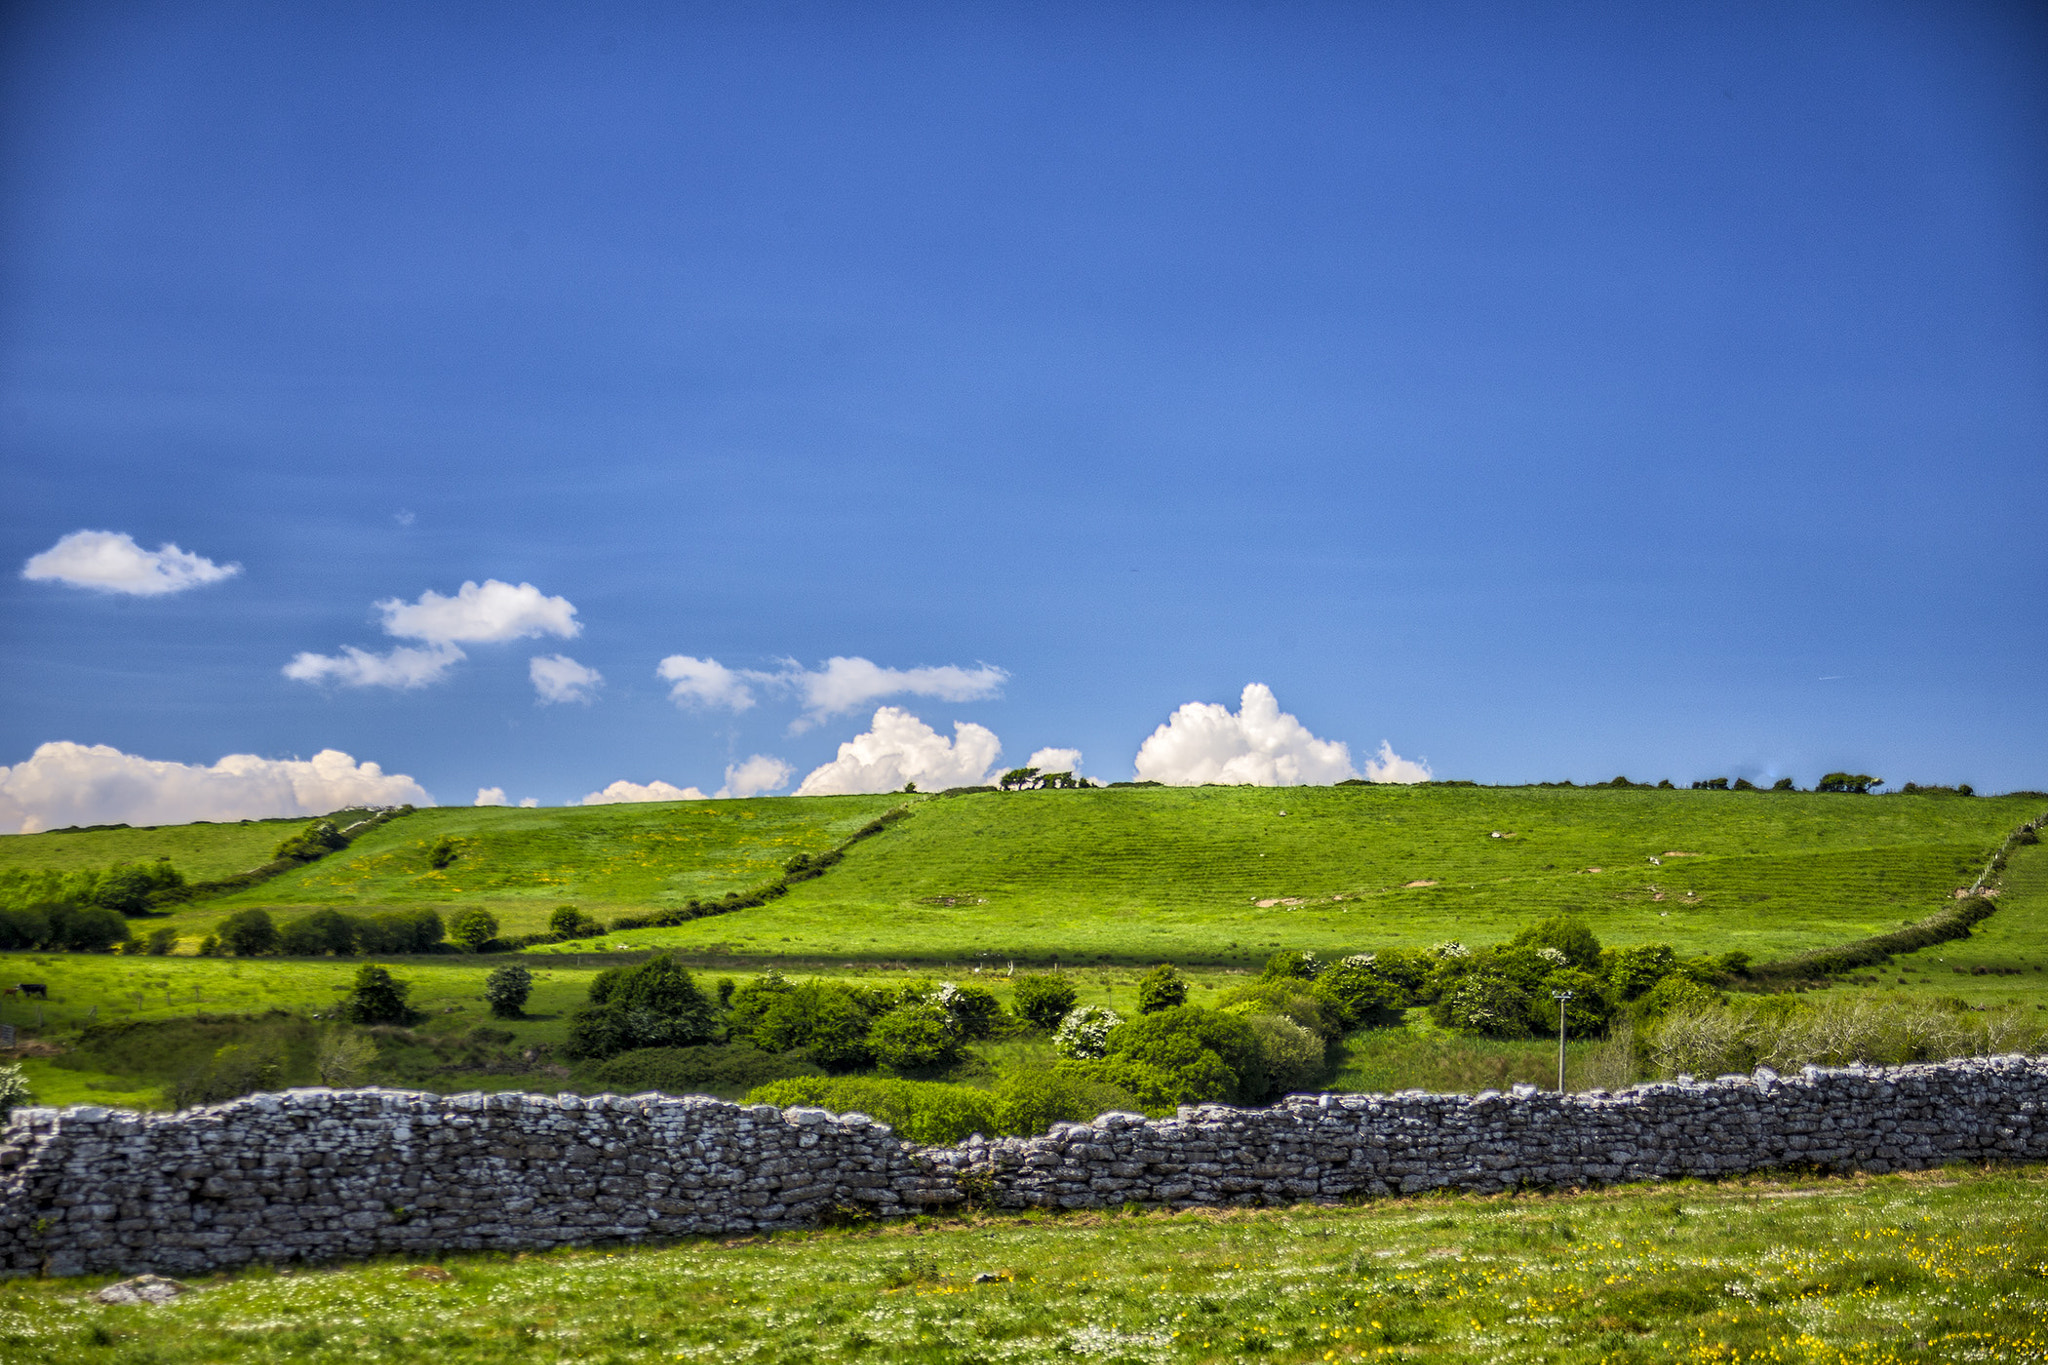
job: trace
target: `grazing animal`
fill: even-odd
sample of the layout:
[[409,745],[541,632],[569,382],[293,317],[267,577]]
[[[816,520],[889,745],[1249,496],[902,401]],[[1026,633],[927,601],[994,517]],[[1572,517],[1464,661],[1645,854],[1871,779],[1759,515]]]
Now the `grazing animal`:
[[20,983],[18,988],[23,996],[48,999],[47,985],[42,983]]

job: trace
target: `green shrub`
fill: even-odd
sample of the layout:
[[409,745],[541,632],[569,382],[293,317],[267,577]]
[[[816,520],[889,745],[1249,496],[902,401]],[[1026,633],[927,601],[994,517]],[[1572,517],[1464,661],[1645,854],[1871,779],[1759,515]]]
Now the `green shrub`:
[[573,905],[561,905],[551,913],[548,925],[549,933],[559,940],[567,940],[599,936],[605,931],[602,923]]
[[532,990],[532,972],[524,965],[510,964],[493,969],[486,978],[484,994],[494,1017],[505,1018],[523,1018],[525,1004]]
[[154,904],[170,899],[187,887],[186,879],[165,859],[151,864],[116,864],[99,874],[90,901],[100,907],[125,915],[139,914]]
[[1611,993],[1620,1000],[1627,1001],[1638,998],[1666,977],[1679,970],[1675,951],[1668,944],[1654,943],[1607,950],[1604,954],[1602,965]]
[[451,836],[443,836],[429,848],[428,860],[432,868],[438,870],[447,868],[460,856],[461,848],[460,842]]
[[932,997],[951,1017],[954,1027],[963,1038],[982,1039],[992,1037],[1002,1029],[1004,1021],[1001,1003],[992,992],[981,986],[946,983]]
[[146,950],[149,955],[168,955],[174,950],[179,938],[178,931],[173,928],[165,927],[154,930],[148,937]]
[[1308,1088],[1322,1078],[1326,1064],[1326,1046],[1322,1037],[1284,1015],[1252,1015],[1246,1021],[1257,1039],[1261,1064],[1266,1076],[1267,1092],[1259,1098]]
[[751,1040],[762,1019],[778,999],[794,990],[795,986],[776,969],[770,968],[759,976],[737,987],[724,1002],[728,1011],[727,1022],[729,1035],[736,1040]]
[[1217,1003],[1218,1008],[1243,1019],[1258,1014],[1271,1014],[1283,1016],[1325,1039],[1341,1036],[1346,1027],[1341,1011],[1331,1005],[1321,988],[1322,978],[1313,983],[1290,977],[1258,980],[1225,993]]
[[1407,993],[1401,984],[1379,971],[1378,954],[1359,954],[1345,957],[1327,968],[1313,984],[1314,998],[1325,1011],[1335,1016],[1344,1030],[1391,1025],[1400,1021],[1400,1006],[1406,1003]]
[[1534,992],[1499,970],[1483,970],[1466,973],[1449,983],[1432,1009],[1432,1017],[1441,1027],[1485,1037],[1512,1038],[1529,1036]]
[[1055,1122],[1086,1122],[1105,1112],[1140,1109],[1140,1102],[1127,1091],[1089,1075],[1087,1067],[1063,1064],[1054,1068],[1017,1071],[1004,1076],[996,1085],[997,1125],[989,1134],[1025,1136],[1046,1132]]
[[1561,953],[1570,965],[1582,971],[1590,972],[1598,969],[1602,951],[1599,941],[1583,920],[1571,915],[1559,915],[1547,918],[1518,932],[1510,941],[1512,946],[1536,949],[1549,948]]
[[[805,1051],[813,1061],[830,1071],[846,1071],[870,1065],[874,1055],[869,1043],[873,1016],[853,991],[836,983],[814,981],[776,992],[750,1033],[755,1045],[769,1052]],[[744,990],[734,996],[737,1005]]]
[[901,1136],[915,1143],[934,1145],[956,1143],[977,1131],[989,1135],[1000,1131],[1001,1105],[995,1093],[964,1085],[877,1077],[813,1077],[775,1081],[750,1091],[745,1100],[784,1107],[821,1107],[840,1114],[860,1112],[889,1125]]
[[1674,1011],[1697,1011],[1717,1005],[1723,998],[1715,991],[1684,974],[1674,973],[1665,977],[1635,1001],[1631,1012],[1637,1019],[1646,1021],[1657,1020]]
[[106,951],[129,940],[131,935],[127,920],[118,912],[94,905],[79,907],[56,907],[50,915],[52,937],[64,947],[77,952],[97,952]]
[[[1602,979],[1588,972],[1567,968],[1547,974],[1533,994],[1531,1023],[1538,1034],[1556,1030],[1560,1002],[1565,1006],[1565,1023],[1570,1037],[1591,1037],[1604,1033],[1613,1011],[1606,984]],[[1571,999],[1561,1002],[1554,998],[1553,992],[1570,992]]]
[[1321,972],[1322,964],[1313,953],[1302,951],[1285,951],[1270,956],[1261,973],[1262,979],[1294,979],[1312,982]]
[[1059,973],[1033,973],[1016,978],[1013,995],[1013,1007],[1018,1014],[1043,1031],[1050,1032],[1056,1029],[1073,1009],[1077,998],[1077,990],[1072,982]]
[[284,954],[294,956],[316,956],[330,954],[347,957],[355,952],[358,928],[353,918],[333,909],[321,909],[292,921],[280,931],[280,949]]
[[450,936],[470,952],[480,951],[484,945],[497,937],[499,926],[497,919],[482,907],[468,907],[456,913],[447,931]]
[[342,1003],[342,1015],[352,1023],[369,1025],[388,1024],[399,1025],[412,1023],[418,1016],[408,1003],[410,984],[394,979],[385,967],[365,963],[356,971],[352,990]]
[[926,1070],[952,1063],[959,1058],[960,1034],[953,1018],[943,1006],[930,1002],[909,1002],[889,1011],[873,1022],[868,1035],[868,1043],[877,1061],[885,1067],[898,1072]]
[[0,1064],[0,1120],[4,1120],[13,1108],[33,1105],[34,1097],[22,1066],[18,1064]]
[[[1200,1099],[1233,1099],[1241,1103],[1257,1103],[1269,1088],[1259,1038],[1244,1019],[1224,1012],[1185,1005],[1123,1021],[1110,1030],[1106,1039],[1107,1063],[1134,1063],[1151,1069],[1170,1081],[1173,1092],[1185,1096],[1176,1103],[1196,1102]],[[1143,1097],[1147,1089],[1144,1074],[1112,1067],[1102,1077]]]
[[611,969],[599,975],[590,988],[591,1006],[573,1014],[563,1050],[571,1058],[602,1059],[637,1048],[685,1046],[713,1040],[719,1029],[718,1010],[672,954],[661,953],[628,970]]
[[1140,1012],[1150,1014],[1185,1003],[1188,991],[1187,980],[1170,964],[1163,964],[1154,968],[1141,979],[1137,987]]
[[1865,774],[1857,774],[1845,772],[1833,772],[1825,775],[1816,786],[1817,792],[1868,794],[1871,788],[1883,785],[1883,779]]
[[1107,1051],[1109,1033],[1122,1022],[1122,1018],[1107,1006],[1078,1006],[1061,1022],[1052,1039],[1053,1050],[1062,1057],[1081,1059],[1101,1058]]
[[281,944],[281,937],[272,918],[266,910],[252,907],[235,913],[219,924],[217,932],[226,951],[236,956],[258,956],[277,952]]

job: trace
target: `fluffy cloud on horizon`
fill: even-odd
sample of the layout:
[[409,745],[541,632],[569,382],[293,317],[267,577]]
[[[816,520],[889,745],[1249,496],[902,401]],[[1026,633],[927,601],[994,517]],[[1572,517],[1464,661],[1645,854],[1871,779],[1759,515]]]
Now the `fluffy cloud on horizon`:
[[80,530],[61,537],[56,544],[26,561],[22,575],[26,580],[62,583],[73,587],[138,596],[165,595],[216,582],[241,573],[240,564],[221,565],[167,542],[154,551],[144,551],[129,534],[106,531]]
[[637,784],[623,779],[612,783],[600,791],[587,794],[577,804],[588,806],[628,803],[657,802],[711,799],[697,787],[678,788],[664,781],[657,780],[647,784]]
[[869,730],[840,745],[837,757],[808,774],[796,792],[798,796],[873,793],[897,790],[910,781],[927,791],[984,783],[1002,748],[995,733],[972,722],[954,722],[955,738],[947,740],[913,714],[898,708],[885,706],[876,710]]
[[590,702],[590,692],[603,684],[602,675],[596,670],[580,664],[563,654],[530,658],[529,675],[540,703]]
[[728,766],[725,770],[725,783],[714,795],[718,798],[745,798],[778,790],[786,786],[794,773],[794,767],[782,759],[757,753],[738,764]]
[[1025,766],[1037,769],[1041,773],[1067,772],[1079,775],[1083,753],[1077,748],[1046,747],[1034,751],[1026,761]]
[[1389,742],[1382,740],[1377,757],[1366,761],[1364,776],[1374,783],[1414,784],[1433,780],[1433,773],[1425,760],[1414,761],[1403,758],[1393,751]]
[[1294,716],[1281,711],[1271,688],[1254,682],[1243,689],[1237,714],[1221,703],[1185,703],[1141,745],[1134,763],[1137,778],[1171,785],[1236,784],[1270,786],[1327,784],[1357,776],[1346,744],[1317,738]]
[[[348,687],[418,688],[441,681],[454,664],[467,658],[461,643],[494,643],[543,635],[571,638],[582,632],[574,607],[565,597],[547,597],[529,582],[512,585],[490,578],[482,584],[466,580],[452,597],[426,589],[414,603],[391,597],[373,604],[384,617],[384,631],[395,638],[423,641],[424,647],[398,646],[382,655],[345,645],[336,656],[302,651],[281,669],[286,678],[309,683],[329,682]],[[584,700],[585,696],[573,686],[567,696],[551,696],[542,678],[541,658],[530,664],[530,674],[543,701]],[[559,655],[552,658],[590,676],[587,686],[602,680],[595,673]]]
[[147,759],[104,745],[53,742],[40,745],[25,762],[0,769],[0,832],[30,832],[81,824],[166,824],[322,814],[355,805],[433,805],[433,798],[409,775],[384,773],[380,766],[328,748],[306,760],[272,760],[244,754],[228,755],[209,767]]
[[657,676],[673,684],[670,695],[680,706],[741,712],[757,705],[756,689],[795,696],[803,709],[790,728],[793,733],[804,731],[831,717],[850,713],[884,697],[905,694],[955,702],[985,699],[997,695],[1009,675],[1001,668],[985,665],[970,669],[954,665],[900,669],[885,667],[859,656],[832,656],[818,669],[808,669],[789,659],[777,670],[731,669],[714,659],[673,654],[659,662]]

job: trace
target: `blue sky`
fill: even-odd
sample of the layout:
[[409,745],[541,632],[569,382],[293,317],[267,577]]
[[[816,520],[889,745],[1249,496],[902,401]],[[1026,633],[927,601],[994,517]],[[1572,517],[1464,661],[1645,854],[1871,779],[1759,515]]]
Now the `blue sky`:
[[[1441,776],[1491,781],[1867,773],[1996,789],[2048,785],[2048,22],[2025,5],[1317,5],[25,5],[10,14],[0,61],[0,550],[18,567],[82,529],[171,544],[238,573],[169,593],[110,592],[12,571],[0,583],[0,764],[60,740],[183,765],[341,749],[457,803],[487,785],[554,805],[623,779],[716,789],[728,765],[769,754],[801,780],[892,705],[952,738],[956,721],[991,730],[1010,764],[1046,746],[1079,748],[1086,774],[1127,778],[1141,743],[1185,702],[1237,706],[1249,682],[1361,768],[1382,742]],[[296,657],[441,645],[386,633],[384,609],[493,580],[573,605],[575,632],[470,640],[431,684],[404,688],[284,675]],[[873,696],[800,729],[802,679],[835,657],[974,673],[977,686]],[[758,674],[751,708],[677,704],[656,667],[678,655]],[[559,654],[603,675],[584,701],[542,702],[528,660]]]

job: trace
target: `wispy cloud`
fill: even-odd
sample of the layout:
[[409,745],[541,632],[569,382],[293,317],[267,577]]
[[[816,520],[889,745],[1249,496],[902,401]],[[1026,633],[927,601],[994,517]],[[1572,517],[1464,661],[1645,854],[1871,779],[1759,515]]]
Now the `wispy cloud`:
[[859,656],[834,656],[814,670],[789,659],[775,670],[732,669],[714,659],[674,654],[662,660],[656,674],[672,684],[670,696],[681,706],[738,713],[756,706],[759,692],[790,696],[798,701],[802,712],[790,728],[797,733],[832,717],[851,713],[887,696],[911,695],[958,702],[997,696],[1008,677],[1006,670],[985,664],[971,668],[949,665],[901,669],[882,666]]
[[292,680],[313,683],[329,682],[350,687],[378,686],[409,690],[441,681],[449,668],[467,656],[455,645],[437,645],[424,648],[401,646],[379,655],[346,645],[337,656],[302,651],[283,667],[283,675]]
[[603,684],[602,675],[596,670],[580,664],[565,655],[557,654],[549,656],[535,656],[530,660],[529,676],[542,703],[588,702],[592,691]]

